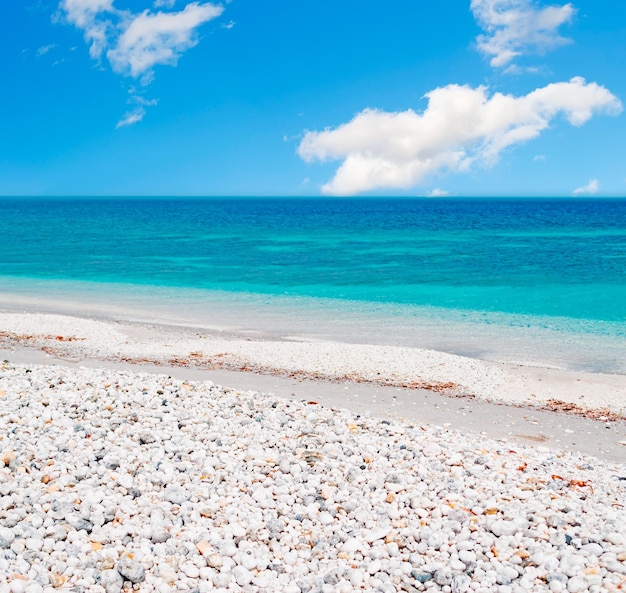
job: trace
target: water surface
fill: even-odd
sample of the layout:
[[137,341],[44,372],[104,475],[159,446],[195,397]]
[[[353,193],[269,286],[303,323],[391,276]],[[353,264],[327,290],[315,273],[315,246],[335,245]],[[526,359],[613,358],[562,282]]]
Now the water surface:
[[131,316],[147,311],[190,324],[237,327],[340,339],[432,347],[481,357],[583,369],[626,373],[626,200],[563,200],[227,199],[155,199],[25,200],[1,199],[0,208],[0,287],[6,304],[24,298],[88,305],[96,312],[114,308]]

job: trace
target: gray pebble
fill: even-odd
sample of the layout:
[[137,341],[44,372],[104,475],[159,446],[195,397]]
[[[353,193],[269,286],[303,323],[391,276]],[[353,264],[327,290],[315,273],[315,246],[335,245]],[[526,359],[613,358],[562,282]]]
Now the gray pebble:
[[123,587],[124,579],[117,570],[112,569],[108,569],[101,572],[99,582],[101,586],[105,588],[106,593],[120,593]]
[[470,577],[464,574],[460,574],[454,576],[451,583],[451,587],[452,593],[464,593],[468,591],[470,587],[471,583]]
[[0,548],[9,548],[13,542],[15,538],[15,536],[12,530],[6,527],[0,527]]
[[163,496],[165,500],[174,504],[181,504],[187,501],[191,498],[191,494],[186,490],[182,488],[178,487],[171,486],[165,488]]
[[446,568],[438,570],[434,573],[434,580],[436,584],[443,586],[450,585],[452,582],[453,576],[452,571]]
[[78,516],[74,515],[70,515],[66,517],[66,522],[77,531],[84,530],[88,533],[91,533],[93,529],[93,524],[88,520]]
[[117,572],[125,579],[133,583],[139,583],[145,581],[145,569],[143,565],[127,556],[123,556],[116,565]]

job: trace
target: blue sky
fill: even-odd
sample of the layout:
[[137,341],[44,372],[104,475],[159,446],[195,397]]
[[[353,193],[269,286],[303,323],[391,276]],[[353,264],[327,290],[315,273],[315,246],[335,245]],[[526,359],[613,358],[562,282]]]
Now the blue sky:
[[221,4],[180,0],[0,0],[0,195],[347,195],[626,196],[626,116],[621,107],[626,98],[626,3],[606,0],[583,0],[551,4],[540,0],[390,0],[385,3],[318,0],[232,0]]

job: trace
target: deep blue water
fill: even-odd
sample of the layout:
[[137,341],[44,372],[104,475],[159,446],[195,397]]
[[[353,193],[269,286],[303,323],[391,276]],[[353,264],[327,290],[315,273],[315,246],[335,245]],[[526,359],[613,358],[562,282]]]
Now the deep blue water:
[[438,307],[474,311],[562,317],[613,322],[626,322],[626,200],[534,200],[258,199],[157,199],[23,200],[0,199],[0,276],[124,283],[333,298]]

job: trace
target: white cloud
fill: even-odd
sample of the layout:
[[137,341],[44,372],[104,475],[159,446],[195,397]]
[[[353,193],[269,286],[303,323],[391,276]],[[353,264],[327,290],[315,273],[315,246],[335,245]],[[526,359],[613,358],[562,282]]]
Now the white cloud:
[[409,188],[421,182],[428,174],[448,170],[454,172],[466,171],[475,164],[494,165],[503,149],[535,139],[560,113],[573,125],[580,126],[597,113],[618,114],[622,108],[620,101],[604,87],[577,77],[567,82],[553,83],[520,97],[496,93],[489,98],[486,87],[472,88],[468,86],[450,85],[436,89],[427,94],[428,106],[421,114],[411,110],[390,113],[367,108],[347,123],[321,132],[306,132],[298,148],[298,154],[306,161],[343,160],[333,179],[321,188],[326,194],[349,195],[380,188]]
[[592,195],[596,194],[599,190],[599,183],[597,179],[592,179],[585,185],[577,188],[573,191],[573,195]]
[[548,70],[544,68],[535,66],[521,67],[515,64],[510,64],[502,71],[506,74],[516,75],[531,74],[541,74],[539,73],[549,74]]
[[36,53],[38,57],[40,57],[48,53],[48,52],[56,47],[56,44],[51,44],[49,45],[43,46],[39,48],[38,49]]
[[107,52],[107,56],[114,70],[118,72],[136,77],[148,71],[156,64],[164,64],[175,65],[182,52],[196,45],[195,31],[198,26],[221,15],[223,7],[210,4],[189,3],[182,11],[173,13],[159,12],[153,15],[147,10],[129,20],[115,47]]
[[536,8],[531,0],[471,0],[470,8],[485,34],[477,36],[478,50],[491,57],[490,64],[494,67],[504,67],[515,58],[528,52],[539,53],[569,42],[569,40],[561,36],[558,31],[559,27],[572,19],[577,9],[570,3]]
[[546,158],[545,155],[540,154],[533,156],[533,161],[536,162],[545,162]]
[[116,129],[123,127],[129,126],[137,123],[141,121],[144,117],[146,113],[146,109],[142,106],[138,106],[124,115],[121,120],[116,123]]
[[109,15],[116,13],[113,7],[113,0],[63,0],[59,3],[59,7],[70,23],[82,30],[86,41],[90,47],[89,51],[92,58],[99,60],[109,41],[109,37],[116,32]]
[[[221,15],[224,10],[222,6],[206,3],[192,2],[186,5],[182,11],[152,13],[147,9],[140,13],[133,13],[115,8],[112,0],[61,0],[59,7],[69,22],[82,30],[86,41],[90,46],[90,55],[95,59],[100,59],[105,53],[115,71],[133,77],[143,76],[145,80],[151,80],[151,68],[158,64],[175,65],[181,53],[197,44],[196,31],[200,25]],[[172,7],[174,2],[166,0],[157,0],[156,6]]]
[[138,105],[147,106],[154,106],[158,104],[158,99],[147,99],[140,95],[135,93],[137,92],[133,88],[131,91],[131,96],[129,101]]
[[[193,2],[186,4],[183,10],[175,12],[151,12],[147,9],[139,13],[116,9],[113,0],[61,0],[59,4],[59,14],[64,16],[68,21],[82,31],[93,59],[100,60],[105,54],[115,72],[136,78],[145,86],[153,79],[153,67],[160,64],[175,65],[183,52],[197,44],[197,29],[204,23],[221,15],[224,7],[210,3]],[[134,124],[142,120],[146,112],[145,107],[156,104],[155,100],[145,100],[132,88],[133,101],[139,105],[133,110],[125,114],[117,124],[117,128]],[[154,7],[172,8],[177,0],[154,0]]]
[[441,189],[437,188],[435,188],[426,194],[427,197],[445,197],[450,195],[448,191],[446,190]]

